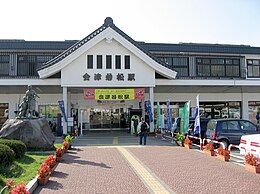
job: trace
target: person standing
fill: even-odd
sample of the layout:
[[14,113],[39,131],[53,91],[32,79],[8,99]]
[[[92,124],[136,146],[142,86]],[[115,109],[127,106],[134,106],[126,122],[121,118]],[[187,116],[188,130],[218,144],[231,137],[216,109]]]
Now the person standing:
[[145,122],[144,118],[141,118],[141,121],[138,126],[140,139],[140,145],[142,145],[142,140],[144,137],[144,145],[146,145],[146,142],[147,132],[149,128],[149,124],[148,126],[147,122]]

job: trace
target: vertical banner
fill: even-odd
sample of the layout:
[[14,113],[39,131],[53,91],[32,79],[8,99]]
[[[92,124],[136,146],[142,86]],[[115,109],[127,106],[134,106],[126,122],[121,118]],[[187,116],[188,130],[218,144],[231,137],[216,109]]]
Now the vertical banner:
[[58,102],[59,106],[64,118],[65,122],[68,122],[65,110],[64,104],[64,100],[59,100]]
[[156,125],[157,129],[161,128],[161,108],[158,100],[157,102],[157,116]]
[[145,102],[145,110],[147,113],[149,117],[149,121],[152,122],[153,122],[153,114],[151,108],[151,104],[150,100],[146,101]]
[[170,103],[168,99],[167,104],[167,120],[168,130],[170,130],[171,132],[172,128],[172,119],[170,107]]
[[181,124],[180,129],[181,133],[187,134],[189,125],[189,106],[190,102],[186,102],[184,105],[183,112],[181,118]]
[[195,119],[194,130],[194,134],[199,134],[201,135],[200,119],[199,104],[199,95],[197,95],[196,99],[196,103],[195,116],[194,114]]

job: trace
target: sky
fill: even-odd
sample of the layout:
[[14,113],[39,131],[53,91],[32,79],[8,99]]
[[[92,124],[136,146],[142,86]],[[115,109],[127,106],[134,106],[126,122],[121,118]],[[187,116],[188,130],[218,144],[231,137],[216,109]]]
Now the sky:
[[0,39],[23,39],[27,41],[50,41],[81,40],[102,25],[106,17],[112,17],[115,25],[136,41],[143,41],[149,43],[181,43],[179,42],[193,43],[228,44],[260,46],[260,0],[72,0],[9,0],[0,2]]

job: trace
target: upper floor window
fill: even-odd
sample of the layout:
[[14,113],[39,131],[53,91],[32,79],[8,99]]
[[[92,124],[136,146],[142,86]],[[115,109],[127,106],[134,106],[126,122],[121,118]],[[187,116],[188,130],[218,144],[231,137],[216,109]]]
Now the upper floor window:
[[240,75],[240,64],[239,59],[227,58],[196,58],[196,62],[197,72],[196,71],[197,76],[218,77],[239,77]]
[[251,78],[260,78],[260,60],[256,59],[249,59],[245,62],[247,62],[247,76]]
[[125,69],[130,69],[130,56],[126,55],[125,58]]
[[93,69],[93,55],[87,55],[87,69]]
[[185,77],[189,76],[189,58],[187,57],[159,57],[159,59],[160,59],[169,66],[169,68],[176,71],[177,73],[177,77]]
[[9,75],[9,66],[10,56],[8,55],[0,55],[0,75]]
[[110,55],[106,55],[106,69],[112,69],[112,56]]
[[115,69],[121,69],[121,56],[120,55],[116,55],[115,58]]
[[97,55],[97,69],[102,69],[102,55]]

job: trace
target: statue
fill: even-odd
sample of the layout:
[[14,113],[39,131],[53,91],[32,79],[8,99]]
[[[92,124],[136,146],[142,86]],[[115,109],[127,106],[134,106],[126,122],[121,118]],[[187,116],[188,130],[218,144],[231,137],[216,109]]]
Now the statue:
[[19,118],[23,118],[27,117],[28,105],[26,97],[24,95],[23,100],[21,103],[20,105],[19,103],[19,112],[18,116]]
[[18,118],[26,118],[30,117],[30,118],[34,117],[38,117],[38,114],[36,110],[36,97],[40,98],[34,90],[33,90],[31,85],[29,85],[24,97],[23,96],[23,101],[19,106]]

